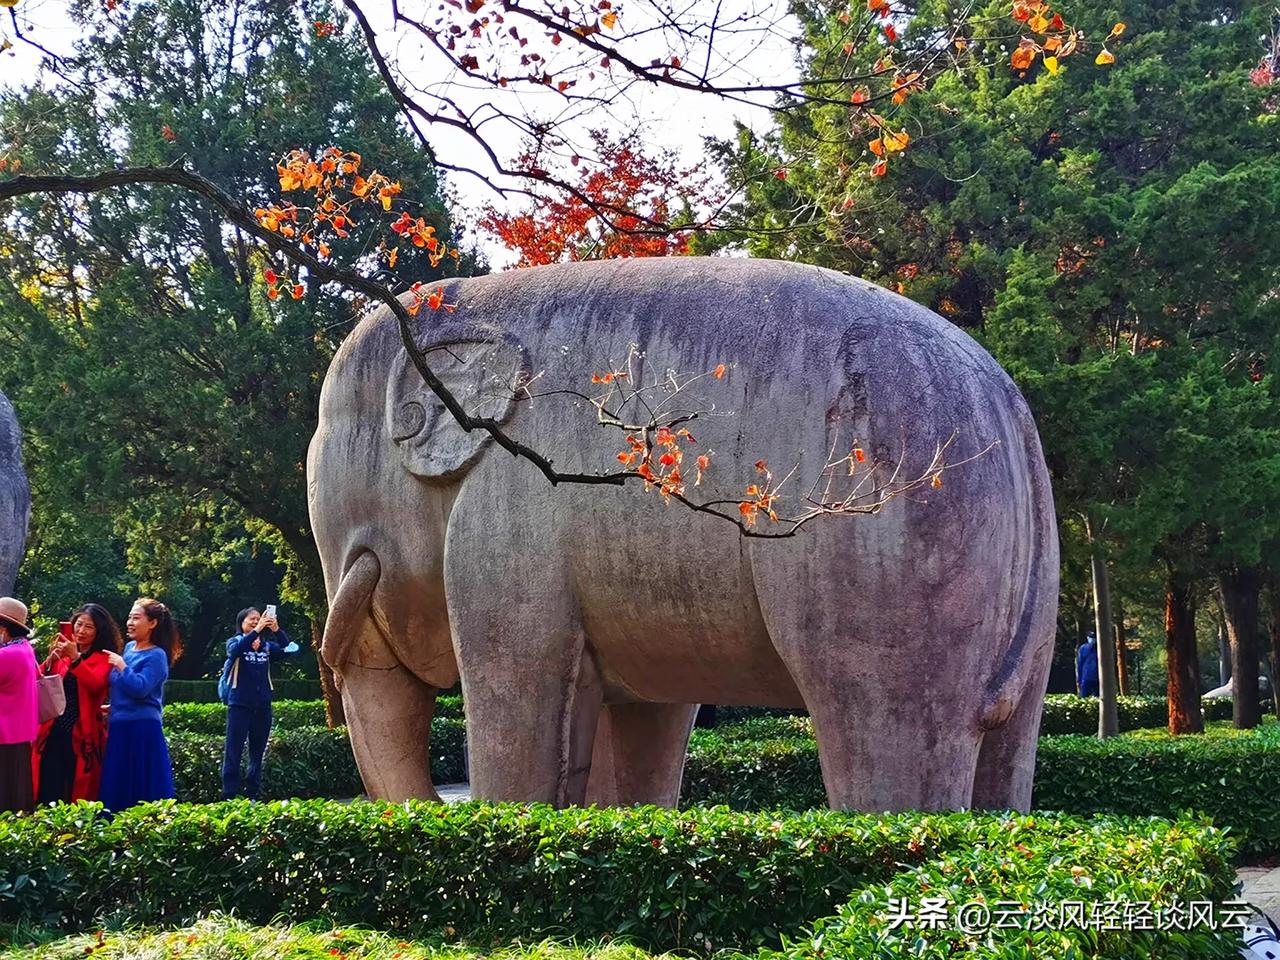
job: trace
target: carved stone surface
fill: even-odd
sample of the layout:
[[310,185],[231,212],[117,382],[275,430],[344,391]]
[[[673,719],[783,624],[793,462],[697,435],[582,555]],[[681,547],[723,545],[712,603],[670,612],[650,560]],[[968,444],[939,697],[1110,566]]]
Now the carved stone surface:
[[[763,458],[779,478],[794,470],[780,507],[794,514],[831,459],[843,457],[856,440],[871,462],[900,463],[902,478],[925,473],[940,443],[950,445],[944,482],[892,500],[879,515],[819,518],[787,540],[743,539],[732,525],[693,513],[640,487],[551,486],[532,465],[453,421],[409,365],[389,310],[367,316],[342,346],[328,373],[308,462],[310,508],[332,606],[323,655],[340,672],[353,746],[368,792],[381,797],[433,796],[425,748],[436,691],[461,679],[467,715],[472,789],[476,798],[575,803],[675,803],[695,703],[807,706],[814,718],[828,799],[834,807],[878,810],[1029,806],[1039,717],[1053,649],[1059,554],[1051,491],[1033,419],[1011,380],[969,336],[920,306],[871,284],[817,268],[754,259],[676,258],[562,265],[452,282],[445,291],[459,311],[418,315],[418,342],[470,411],[498,419],[513,437],[550,456],[559,471],[611,472],[626,444],[619,430],[599,426],[592,402],[555,391],[600,395],[590,376],[624,364],[635,343],[632,385],[731,366],[723,380],[705,376],[666,407],[700,412],[687,426],[713,460],[696,500],[740,499]],[[831,479],[833,496],[866,476],[843,468]]]
[[21,433],[13,407],[5,395],[0,392],[0,595],[12,595],[18,567],[24,554],[30,511],[30,488],[23,467],[21,451]]

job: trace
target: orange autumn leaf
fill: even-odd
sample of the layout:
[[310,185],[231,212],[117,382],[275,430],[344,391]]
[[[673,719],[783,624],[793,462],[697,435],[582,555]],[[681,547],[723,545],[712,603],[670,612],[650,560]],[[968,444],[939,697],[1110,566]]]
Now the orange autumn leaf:
[[601,23],[608,29],[612,30],[618,25],[618,15],[611,11],[605,13],[601,18]]
[[275,286],[269,286],[266,293],[269,300],[273,300],[277,299],[279,295],[279,289]]
[[759,472],[767,472],[767,464],[765,460],[762,459],[755,462],[755,469]]
[[893,153],[900,152],[905,149],[909,142],[910,138],[909,134],[905,131],[901,131],[896,133],[886,131],[882,136],[884,148],[888,153]]
[[1113,39],[1122,35],[1127,28],[1125,22],[1117,22],[1113,27],[1107,39]]
[[878,156],[884,156],[884,146],[881,138],[877,138],[869,142],[869,147],[872,153]]
[[713,376],[717,379],[722,379],[727,370],[727,365],[722,363],[713,370]]
[[855,44],[851,41],[846,41],[842,47],[843,51],[846,56],[851,56],[855,49]]
[[855,460],[860,463],[865,461],[865,451],[861,448],[853,448],[852,454]]
[[1040,33],[1046,32],[1050,25],[1050,21],[1041,14],[1037,14],[1029,20],[1029,27],[1035,32]]
[[850,102],[854,104],[862,104],[868,102],[869,98],[868,92],[864,89],[859,88],[852,93],[850,97]]
[[931,482],[931,486],[936,489],[942,487],[942,479],[941,474],[935,474],[932,478]]
[[1010,59],[1010,63],[1013,68],[1019,70],[1024,70],[1029,68],[1033,62],[1036,52],[1036,48],[1030,44],[1021,46],[1013,52]]

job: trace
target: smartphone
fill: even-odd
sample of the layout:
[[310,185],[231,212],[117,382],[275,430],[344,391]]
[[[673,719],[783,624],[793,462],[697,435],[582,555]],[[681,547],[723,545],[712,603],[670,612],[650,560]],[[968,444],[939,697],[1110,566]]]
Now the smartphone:
[[71,621],[59,621],[59,633],[62,639],[70,641],[74,639],[73,634]]
[[266,606],[265,610],[263,614],[263,619],[269,619],[274,620],[276,617],[276,604],[271,604]]

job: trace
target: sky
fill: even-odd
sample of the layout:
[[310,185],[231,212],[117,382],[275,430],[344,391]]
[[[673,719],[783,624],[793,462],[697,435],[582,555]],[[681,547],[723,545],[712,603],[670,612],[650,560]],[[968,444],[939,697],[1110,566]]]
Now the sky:
[[[489,109],[491,104],[510,112],[557,120],[557,128],[584,142],[591,126],[613,134],[637,135],[648,145],[675,150],[687,166],[699,161],[704,136],[730,137],[738,120],[760,131],[771,124],[768,110],[701,94],[678,91],[661,84],[636,85],[626,89],[609,111],[566,116],[565,100],[550,91],[501,94],[490,86],[471,83],[437,50],[419,41],[406,29],[392,30],[389,1],[372,0],[364,5],[385,53],[406,81],[426,92],[446,90],[462,109],[492,116],[484,127],[486,139],[504,159],[520,153],[522,132]],[[654,50],[678,50],[688,62],[704,63],[723,83],[748,84],[764,78],[774,82],[795,77],[794,54],[783,36],[792,26],[786,19],[783,0],[691,0],[678,13],[683,22],[710,21],[715,10],[727,20],[734,14],[757,16],[762,23],[780,23],[780,30],[735,32],[724,28],[717,34],[714,53],[708,58],[705,41],[697,36],[663,36],[658,19],[671,10],[658,5],[666,0],[622,0],[616,6],[626,35],[638,37],[630,52],[646,63]],[[56,53],[68,51],[77,34],[66,18],[64,0],[17,0],[25,32]],[[456,172],[448,177],[455,203],[455,215],[471,223],[488,204],[508,209],[514,201],[503,197],[477,178]],[[495,181],[487,158],[470,137],[439,125],[427,133],[441,159],[485,172]],[[4,30],[15,42],[12,49],[0,55],[0,88],[21,85],[36,75],[43,54],[13,37],[11,24],[4,23]],[[490,238],[475,235],[481,251],[495,268],[511,265],[514,256]],[[424,20],[430,15],[432,0],[423,0],[420,10]],[[414,0],[406,0],[403,9],[412,14]]]

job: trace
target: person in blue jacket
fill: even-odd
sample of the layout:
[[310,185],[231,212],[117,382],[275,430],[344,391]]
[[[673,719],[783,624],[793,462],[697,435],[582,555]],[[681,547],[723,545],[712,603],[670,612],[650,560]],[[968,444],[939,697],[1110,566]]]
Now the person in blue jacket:
[[[272,686],[269,663],[297,650],[274,618],[264,618],[257,609],[250,607],[237,614],[238,633],[227,641],[226,648],[231,677],[227,700],[227,729],[222,770],[223,798],[231,799],[239,795],[252,799],[257,799],[261,787],[262,767],[272,720]],[[244,792],[240,792],[240,765],[247,738],[249,753]]]
[[134,603],[125,625],[129,640],[122,655],[109,651],[110,709],[107,742],[103,760],[99,798],[107,810],[114,813],[144,801],[175,797],[171,760],[162,728],[163,690],[171,666],[182,654],[180,633],[167,606],[151,598],[140,598]]
[[1099,677],[1098,656],[1096,639],[1093,633],[1089,633],[1084,644],[1079,647],[1077,659],[1077,685],[1079,695],[1094,697],[1098,696],[1099,688]]

